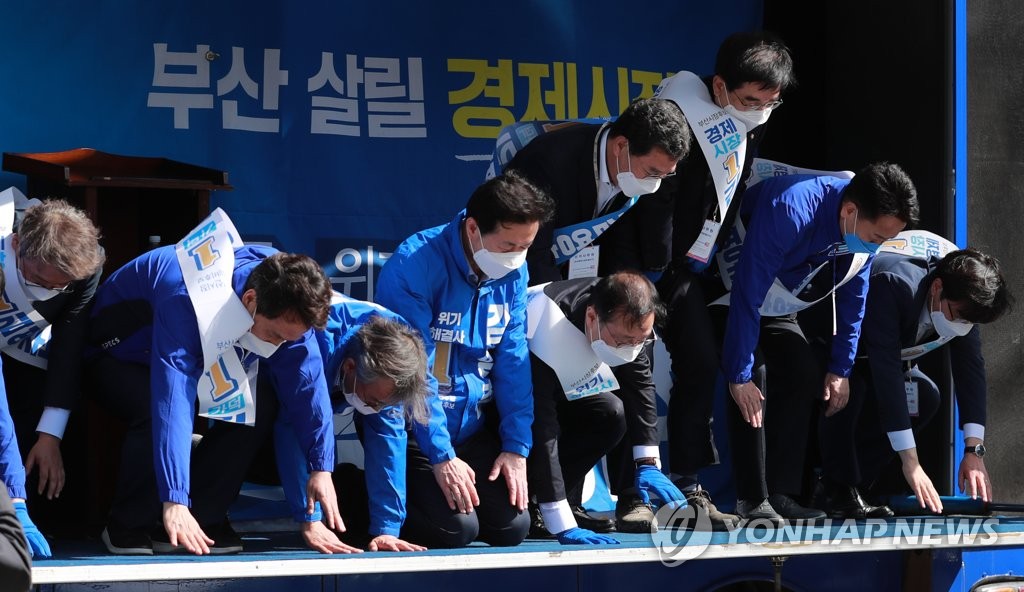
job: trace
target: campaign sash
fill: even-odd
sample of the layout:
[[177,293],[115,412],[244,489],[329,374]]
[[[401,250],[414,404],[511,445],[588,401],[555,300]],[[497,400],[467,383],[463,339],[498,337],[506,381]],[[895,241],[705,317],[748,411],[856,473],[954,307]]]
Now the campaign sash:
[[[957,245],[946,239],[929,231],[919,230],[902,231],[894,238],[883,243],[879,251],[911,257],[926,258],[932,256],[943,258],[949,253],[959,249]],[[954,338],[939,336],[938,339],[901,349],[901,361],[911,361],[944,345]]]
[[[849,269],[841,281],[835,284],[830,291],[813,301],[801,300],[798,295],[825,265],[820,265],[798,283],[794,290],[790,290],[776,278],[771,285],[763,303],[759,310],[762,316],[785,316],[807,308],[831,296],[836,290],[856,276],[868,260],[869,254],[853,253]],[[750,187],[765,179],[777,176],[804,174],[845,178],[853,178],[853,173],[849,171],[824,171],[797,167],[763,159],[755,158],[752,163],[751,174],[746,186]],[[734,273],[745,236],[745,229],[741,221],[737,220],[733,233],[725,246],[718,255],[719,266],[723,283],[727,290],[731,291]],[[715,305],[728,305],[730,295],[727,293],[710,304]]]
[[234,249],[243,245],[234,225],[221,209],[217,208],[203,222],[176,245],[175,250],[189,297],[195,312],[203,350],[204,373],[198,383],[199,414],[204,417],[227,422],[254,425],[256,414],[254,395],[258,362],[251,364],[247,374],[235,345],[238,338],[252,326],[253,320],[233,289]]
[[725,218],[739,184],[745,159],[746,147],[746,123],[732,116],[713,102],[703,81],[694,73],[681,71],[663,80],[654,93],[655,98],[670,100],[677,104],[685,116],[708,164],[717,196],[718,210],[718,220],[707,220],[699,237],[689,249],[687,256],[703,264],[707,264],[721,228],[720,220]]
[[51,326],[35,309],[23,290],[17,269],[15,254],[10,240],[14,231],[16,209],[25,207],[35,200],[27,200],[21,192],[12,187],[0,193],[0,265],[3,269],[4,279],[3,291],[0,295],[0,350],[17,360],[45,370],[47,367]]
[[572,401],[604,392],[617,390],[619,385],[610,367],[599,359],[593,351],[587,337],[569,321],[557,304],[543,293],[547,283],[528,288],[527,303],[527,337],[529,350],[546,364],[553,369],[568,400]]

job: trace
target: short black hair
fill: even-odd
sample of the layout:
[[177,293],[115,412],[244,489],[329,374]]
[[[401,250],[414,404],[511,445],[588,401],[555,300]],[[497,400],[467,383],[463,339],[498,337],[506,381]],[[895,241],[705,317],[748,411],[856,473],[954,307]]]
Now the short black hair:
[[939,262],[935,270],[935,277],[942,280],[941,297],[957,304],[960,316],[971,323],[989,323],[999,318],[1011,309],[1014,300],[1001,273],[998,260],[975,249],[968,248],[949,253]]
[[325,327],[332,295],[332,287],[321,266],[313,259],[305,255],[279,252],[267,257],[254,268],[246,280],[244,290],[255,289],[258,312],[271,320],[287,314],[294,314],[305,326],[320,329]]
[[529,224],[537,221],[541,225],[551,220],[555,210],[554,201],[543,191],[516,172],[510,170],[485,182],[474,191],[466,205],[466,215],[476,221],[482,234],[493,232],[499,224]]
[[635,271],[621,271],[602,278],[591,290],[589,304],[593,306],[600,322],[608,322],[620,316],[627,326],[636,326],[641,324],[648,315],[655,314],[655,325],[662,325],[666,315],[666,310],[653,283],[644,275]]
[[692,133],[688,124],[680,109],[674,101],[654,98],[636,99],[610,126],[609,137],[624,136],[629,142],[629,154],[636,156],[647,154],[658,147],[676,161],[682,160],[688,155],[692,141]]
[[723,79],[728,90],[733,90],[747,83],[757,84],[762,89],[778,89],[783,92],[796,84],[792,58],[789,48],[777,37],[769,32],[737,32],[726,38],[720,46],[716,58],[715,73]]
[[919,219],[919,209],[916,189],[911,179],[898,165],[885,162],[869,164],[859,171],[846,187],[842,194],[842,200],[851,202],[858,206],[858,218],[874,221],[881,216],[893,216],[904,222],[909,227],[915,226]]

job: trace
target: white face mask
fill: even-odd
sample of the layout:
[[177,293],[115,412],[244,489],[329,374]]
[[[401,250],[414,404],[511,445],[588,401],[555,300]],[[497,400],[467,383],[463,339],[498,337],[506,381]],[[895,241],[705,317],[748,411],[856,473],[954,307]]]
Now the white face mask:
[[21,272],[20,267],[16,265],[16,270],[20,284],[26,297],[30,302],[43,301],[48,300],[63,292],[58,290],[48,289],[42,286],[34,285],[29,285]]
[[238,345],[246,350],[255,354],[260,357],[265,359],[271,357],[277,350],[281,344],[273,344],[260,339],[254,335],[251,331],[247,331],[239,337],[237,341]]
[[761,110],[752,110],[744,111],[732,105],[728,95],[727,89],[725,105],[723,108],[728,114],[744,122],[747,126],[749,131],[767,122],[771,114],[772,109],[768,108]]
[[609,366],[614,367],[629,363],[635,360],[644,348],[645,344],[629,345],[617,347],[612,347],[603,340],[600,335],[600,322],[598,319],[597,324],[597,339],[591,341],[591,346],[594,352],[601,361]]
[[[262,340],[253,334],[250,329],[241,335],[237,340],[237,344],[244,349],[255,354],[260,357],[265,359],[271,357],[277,350],[281,344],[275,344]],[[252,316],[255,324],[255,308]]]
[[624,149],[627,157],[627,170],[623,173],[619,168],[618,159],[616,159],[616,167],[617,171],[616,178],[618,187],[623,194],[629,197],[635,197],[654,193],[660,188],[661,178],[649,178],[639,179],[632,173],[631,166],[630,155],[627,143]]
[[344,386],[344,374],[342,377],[342,390],[345,398],[349,405],[359,413],[363,415],[369,415],[376,414],[377,411],[364,402],[355,392],[357,379],[357,377],[354,373],[353,378],[353,388],[350,393]]
[[941,310],[941,299],[939,310],[932,310],[930,314],[933,326],[940,337],[949,338],[961,337],[967,335],[973,327],[973,324],[961,321],[949,321]]
[[[480,240],[480,250],[475,250],[473,256],[474,260],[483,273],[490,279],[500,279],[509,273],[518,269],[526,262],[527,250],[504,253],[497,253],[489,251],[484,247],[483,239],[478,227],[477,234]],[[474,247],[471,239],[470,246]]]

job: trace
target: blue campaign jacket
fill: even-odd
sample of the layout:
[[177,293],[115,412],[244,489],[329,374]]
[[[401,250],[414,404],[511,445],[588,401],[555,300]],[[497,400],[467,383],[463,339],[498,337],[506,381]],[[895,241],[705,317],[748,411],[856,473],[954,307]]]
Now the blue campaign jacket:
[[[740,215],[749,220],[733,283],[726,331],[722,354],[722,370],[730,383],[744,383],[750,381],[754,350],[758,342],[761,316],[759,310],[774,279],[778,278],[787,288],[794,289],[818,264],[834,259],[837,279],[841,279],[849,268],[852,257],[846,250],[839,222],[839,213],[842,193],[850,180],[824,176],[794,175],[767,179],[751,187],[746,191]],[[873,257],[869,257],[862,269],[836,292],[837,332],[833,342],[828,371],[846,378],[852,369],[868,287],[868,277]]]
[[[370,503],[370,536],[387,535],[398,536],[406,515],[406,446],[407,436],[402,406],[390,406],[377,413],[365,416],[353,410],[349,411],[362,425],[366,480]],[[401,317],[375,304],[357,300],[337,294],[331,307],[326,330],[316,332],[317,341],[326,364],[326,375],[329,388],[335,389],[348,340],[371,318],[378,315],[403,321]],[[281,417],[275,427],[275,443],[279,473],[289,506],[296,521],[317,521],[321,519],[319,506],[313,515],[306,514],[306,500],[305,487],[309,474],[302,459],[302,453],[293,431],[287,428],[287,418]],[[334,406],[335,413],[343,413],[351,407],[337,391]],[[428,376],[428,386],[433,379]]]
[[404,318],[422,334],[433,373],[437,381],[436,395],[428,398],[430,426],[413,425],[413,433],[426,456],[433,464],[454,458],[454,447],[464,442],[484,426],[483,407],[494,400],[500,416],[499,428],[503,451],[528,456],[532,441],[533,404],[531,374],[525,330],[526,293],[528,274],[525,266],[498,280],[486,280],[478,284],[470,269],[461,241],[461,226],[466,214],[463,209],[450,223],[416,233],[402,243],[383,268],[376,287],[376,301]]
[[0,478],[6,486],[9,497],[23,499],[27,497],[25,485],[26,475],[16,437],[15,427],[9,410],[4,380],[0,371]]
[[[917,333],[922,312],[927,304],[928,292],[934,278],[930,272],[938,262],[937,258],[908,257],[884,252],[877,256],[871,271],[870,288],[858,354],[868,359],[858,358],[857,364],[869,364],[873,388],[867,389],[876,397],[882,428],[888,433],[912,428],[907,406],[900,349],[917,345]],[[982,354],[979,326],[975,326],[966,336],[953,339],[943,346],[950,348],[950,359],[956,399],[960,410],[960,426],[969,423],[985,425],[987,388],[984,361]],[[933,331],[923,342],[937,339]]]
[[[116,342],[103,344],[107,353],[120,360],[150,366],[153,419],[154,459],[158,491],[162,501],[189,505],[189,464],[197,383],[204,370],[202,348],[196,318],[173,246],[167,246],[147,252],[113,273],[98,291],[92,315],[94,326],[98,317],[129,327]],[[300,340],[283,344],[270,358],[260,361],[260,372],[268,372],[284,411],[295,428],[310,470],[332,471],[334,464],[334,439],[331,409],[320,351],[313,330],[308,330]],[[276,252],[272,247],[244,246],[236,250],[232,286],[239,297],[250,273],[261,261]],[[118,306],[117,320],[101,313],[110,306]],[[94,333],[103,333],[105,328],[93,326]]]

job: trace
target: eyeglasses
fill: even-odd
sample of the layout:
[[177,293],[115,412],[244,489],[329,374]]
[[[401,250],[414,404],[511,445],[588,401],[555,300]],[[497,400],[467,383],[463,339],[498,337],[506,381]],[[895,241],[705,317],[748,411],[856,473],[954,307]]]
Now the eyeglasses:
[[760,111],[768,109],[775,109],[783,104],[783,100],[781,99],[774,100],[763,103],[747,101],[741,97],[734,91],[730,91],[731,94],[735,95],[739,102],[745,109],[753,111]]
[[355,393],[358,398],[363,401],[363,403],[376,412],[380,411],[392,404],[388,401],[377,399],[372,399],[366,394],[360,396],[356,391],[358,379],[357,373],[353,372],[353,384],[352,393]]
[[[17,270],[25,286],[39,288],[64,294],[72,293],[73,289],[70,282],[62,286],[49,286],[40,284],[29,280],[21,264],[22,259],[18,255],[16,264]],[[38,274],[33,273],[33,277],[39,278]]]
[[[639,340],[621,339],[612,332],[608,325],[604,324],[603,328],[611,339],[613,347],[631,347],[646,346],[654,342],[654,339],[648,336]],[[598,320],[599,332],[601,331],[602,325]]]

